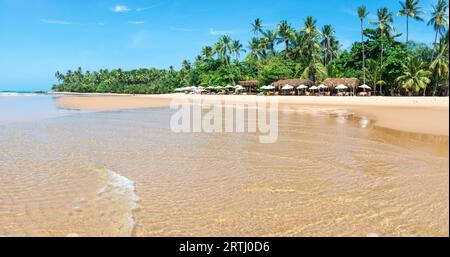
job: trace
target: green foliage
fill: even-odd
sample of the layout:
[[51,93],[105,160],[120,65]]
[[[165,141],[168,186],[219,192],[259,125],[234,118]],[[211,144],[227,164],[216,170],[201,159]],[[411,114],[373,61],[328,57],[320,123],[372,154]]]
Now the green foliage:
[[[416,91],[417,86],[398,86],[409,85],[405,76],[422,76],[432,71],[430,83],[423,79],[417,79],[413,84],[420,84],[419,88],[433,85],[432,95],[444,91],[448,86],[448,3],[444,0],[439,0],[433,8],[432,18],[429,22],[435,31],[436,39],[432,49],[427,44],[411,42],[401,43],[396,40],[399,36],[393,24],[395,15],[385,7],[377,10],[377,21],[367,23],[366,19],[369,13],[366,7],[362,6],[355,10],[355,25],[361,28],[361,41],[354,43],[350,48],[343,51],[331,25],[326,25],[321,29],[317,29],[317,21],[309,15],[305,20],[302,27],[298,28],[287,21],[281,21],[274,30],[265,29],[260,18],[251,23],[252,37],[245,46],[238,40],[233,40],[229,35],[224,35],[213,45],[204,47],[194,61],[183,60],[180,70],[140,69],[125,72],[120,69],[85,72],[80,68],[74,71],[69,70],[64,74],[58,72],[54,75],[61,82],[52,88],[56,91],[76,92],[160,94],[173,92],[176,88],[188,86],[217,86],[234,85],[240,80],[256,80],[266,85],[281,79],[298,78],[309,78],[317,84],[329,77],[354,77],[366,82],[381,94],[394,94]],[[401,4],[400,14],[408,19],[420,20],[421,8],[419,0],[404,0]],[[409,60],[420,62],[414,68],[410,66]],[[437,35],[441,35],[442,39],[438,41]]]

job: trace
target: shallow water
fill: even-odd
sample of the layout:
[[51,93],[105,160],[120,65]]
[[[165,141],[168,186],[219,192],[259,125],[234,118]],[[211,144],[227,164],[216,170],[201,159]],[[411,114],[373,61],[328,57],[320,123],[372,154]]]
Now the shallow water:
[[260,144],[258,134],[217,133],[175,134],[169,130],[169,121],[172,111],[166,108],[88,113],[80,113],[47,119],[0,125],[0,235],[43,236],[267,236],[365,236],[370,234],[404,236],[449,236],[449,165],[448,138],[399,132],[375,127],[371,122],[353,115],[343,110],[330,110],[307,107],[287,107],[279,113],[279,138],[276,144]]

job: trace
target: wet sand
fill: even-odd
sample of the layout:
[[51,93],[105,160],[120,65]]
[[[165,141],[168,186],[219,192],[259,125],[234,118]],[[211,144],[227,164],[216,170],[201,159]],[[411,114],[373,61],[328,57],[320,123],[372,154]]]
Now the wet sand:
[[[356,114],[375,121],[377,126],[408,132],[426,134],[449,136],[449,97],[434,97],[370,97],[366,98],[360,97],[299,97],[275,96],[272,98],[277,98],[281,107],[286,106],[315,106],[323,108],[342,108],[356,112]],[[108,110],[131,109],[169,106],[174,96],[190,98],[192,96],[175,94],[164,95],[139,95],[135,96],[129,95],[124,96],[114,95],[80,95],[74,96],[64,96],[58,99],[58,104],[65,108],[89,110]],[[257,96],[218,96],[202,95],[202,99],[223,100],[231,98],[243,103],[254,101]]]
[[[170,119],[175,111],[166,107],[172,96],[92,96],[52,98],[60,102],[68,99],[90,103],[92,108],[117,108],[116,102],[130,108],[129,102],[134,101],[133,109],[85,112],[34,121],[12,123],[0,126],[0,236],[268,236],[449,236],[449,169],[448,136],[425,135],[381,128],[359,114],[355,116],[351,108],[362,108],[358,105],[350,106],[324,104],[320,105],[289,103],[299,98],[286,97],[279,111],[279,137],[277,142],[269,145],[259,143],[259,133],[173,133],[170,128]],[[237,97],[242,101],[251,101],[252,97]],[[165,105],[161,108],[138,108],[156,105]],[[33,109],[38,110],[42,102],[35,102]],[[368,111],[374,106],[362,106]]]

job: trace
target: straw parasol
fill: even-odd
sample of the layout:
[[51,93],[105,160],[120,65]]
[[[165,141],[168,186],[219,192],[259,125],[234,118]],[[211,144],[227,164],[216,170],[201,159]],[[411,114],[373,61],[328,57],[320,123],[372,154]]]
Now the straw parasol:
[[280,89],[285,90],[293,90],[294,88],[294,87],[288,84],[287,84]]
[[348,88],[348,87],[342,84],[340,86],[339,84],[336,88],[335,86],[335,89],[340,90],[347,90]]
[[247,87],[249,90],[250,93],[252,90],[252,88],[259,87],[260,83],[258,81],[250,80],[248,81],[238,81],[238,84],[244,87]]
[[228,89],[233,89],[234,87],[235,86],[228,85],[223,88]]
[[281,88],[286,85],[291,85],[295,87],[297,87],[301,85],[309,86],[313,86],[314,84],[311,80],[307,79],[288,79],[286,80],[280,80],[272,83],[272,87],[273,86],[277,88]]
[[270,85],[262,87],[262,89],[267,90],[273,90],[276,88],[273,86]]
[[369,86],[364,84],[364,85],[359,86],[359,88],[364,89],[370,90],[373,89]]
[[309,87],[305,85],[301,85],[296,88],[300,90],[302,89],[306,89]]
[[316,90],[320,89],[316,86],[313,86],[308,89],[312,90]]

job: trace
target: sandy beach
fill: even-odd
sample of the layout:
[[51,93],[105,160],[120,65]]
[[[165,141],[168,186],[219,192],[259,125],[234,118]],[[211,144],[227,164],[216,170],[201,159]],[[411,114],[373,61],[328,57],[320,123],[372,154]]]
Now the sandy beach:
[[[438,135],[445,136],[449,136],[449,97],[370,97],[366,98],[360,97],[310,97],[294,96],[290,97],[282,96],[271,96],[278,99],[281,108],[292,106],[310,106],[322,108],[335,108],[353,111],[358,115],[373,120],[377,126],[403,131],[415,133]],[[173,94],[161,95],[123,95],[75,94],[77,95],[63,96],[58,99],[58,103],[62,108],[98,111],[107,110],[132,109],[159,107],[168,106],[174,97],[192,97],[188,95],[177,95]],[[232,98],[239,102],[244,103],[254,101],[258,96],[226,96],[201,95],[202,99],[221,100],[221,101]]]

